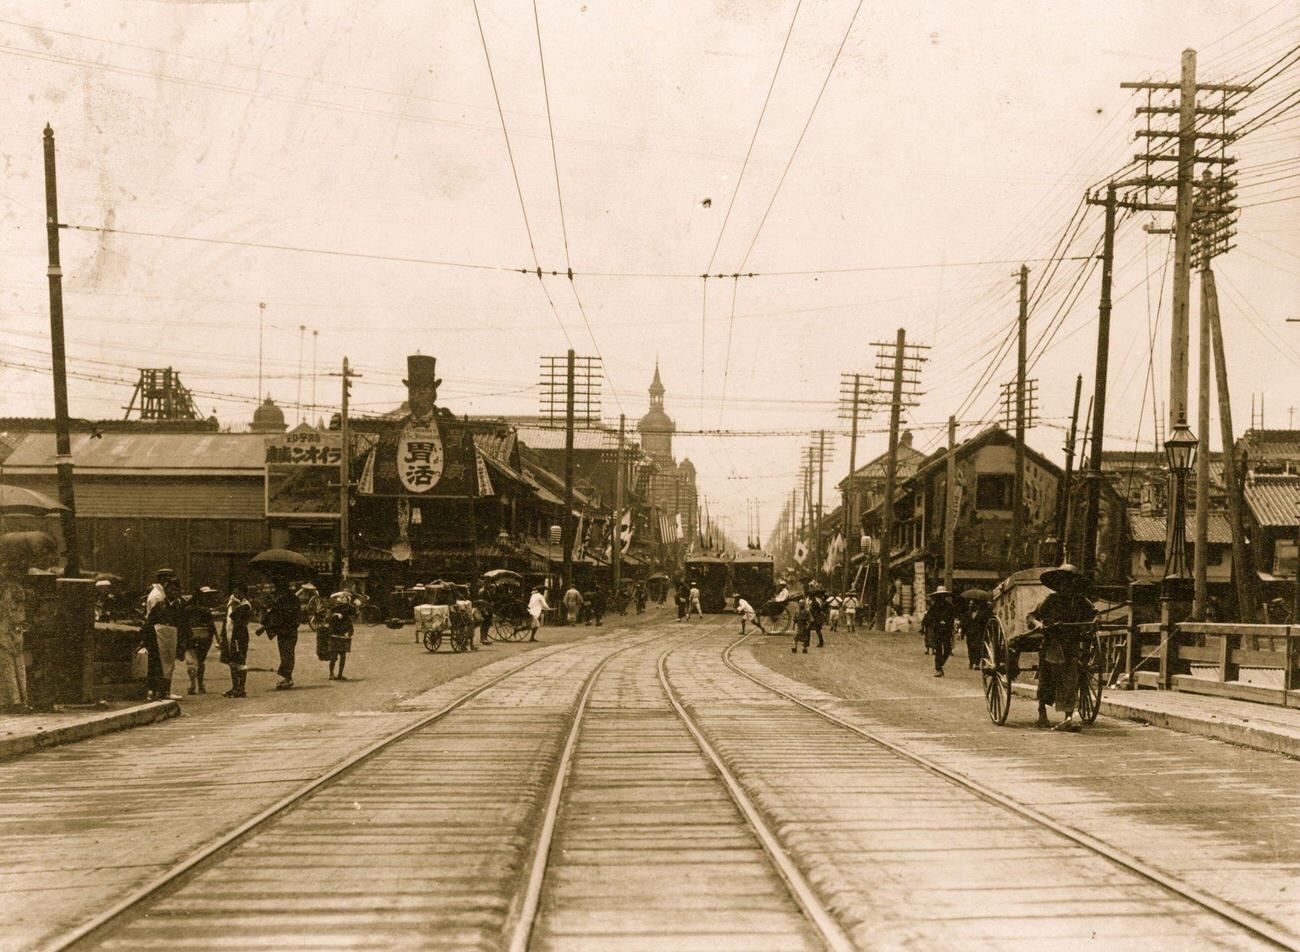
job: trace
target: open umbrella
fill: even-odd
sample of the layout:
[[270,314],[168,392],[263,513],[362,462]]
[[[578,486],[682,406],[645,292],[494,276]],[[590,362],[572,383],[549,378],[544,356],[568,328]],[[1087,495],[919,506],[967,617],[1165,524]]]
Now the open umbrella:
[[652,581],[669,581],[669,577],[666,575],[661,573],[649,576],[646,580],[647,582]]
[[268,549],[254,556],[250,561],[250,566],[271,578],[298,579],[314,577],[315,573],[313,566],[307,558],[299,553],[285,549]]
[[26,488],[0,484],[0,513],[10,514],[41,515],[55,512],[66,511],[66,507],[47,496]]
[[489,580],[508,579],[514,580],[522,584],[524,580],[522,575],[511,570],[505,569],[494,569],[483,573],[482,577]]
[[965,600],[969,601],[986,602],[992,602],[993,598],[992,593],[984,589],[978,588],[968,588],[961,593],[961,597]]

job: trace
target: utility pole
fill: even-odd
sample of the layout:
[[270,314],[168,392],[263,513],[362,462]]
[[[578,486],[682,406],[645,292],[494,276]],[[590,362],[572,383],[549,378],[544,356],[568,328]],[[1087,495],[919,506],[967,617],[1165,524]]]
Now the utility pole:
[[944,586],[950,593],[954,592],[955,533],[958,518],[955,450],[956,446],[956,416],[950,416],[948,422],[948,440],[946,464],[946,481],[944,535]]
[[890,590],[890,564],[893,523],[893,501],[897,471],[897,452],[904,377],[904,363],[906,343],[906,330],[899,327],[895,341],[888,447],[884,493],[880,547],[880,564],[878,574],[874,626],[877,630],[884,630]]
[[62,291],[62,275],[59,242],[59,228],[54,133],[48,123],[43,132],[48,262],[47,274],[49,289],[52,373],[56,434],[56,468],[60,503],[66,508],[60,513],[66,552],[64,576],[73,578],[80,577],[80,566],[73,473],[73,459],[71,454]]
[[573,497],[574,408],[575,402],[575,351],[571,349],[567,350],[566,374],[565,454],[564,459],[564,509],[562,527],[563,561],[562,577],[564,590],[568,590],[572,584],[574,537],[575,528],[572,517]]
[[[1209,468],[1210,456],[1210,399],[1211,335],[1209,309],[1206,303],[1206,287],[1205,275],[1210,271],[1210,260],[1207,255],[1202,261],[1201,302],[1198,327],[1198,402],[1197,431],[1200,435],[1200,449],[1196,457],[1196,481],[1194,527],[1193,570],[1194,590],[1191,620],[1206,621],[1208,604],[1207,563],[1210,486]],[[1226,444],[1223,448],[1225,457],[1232,451]]]
[[1216,285],[1213,270],[1208,268],[1202,274],[1202,306],[1208,309],[1216,374],[1219,416],[1223,449],[1223,470],[1226,494],[1228,498],[1233,557],[1233,574],[1239,617],[1243,623],[1256,623],[1259,617],[1255,569],[1251,562],[1245,542],[1243,502],[1242,475],[1237,465],[1225,352],[1219,317]]
[[814,567],[815,571],[823,571],[825,561],[823,528],[824,506],[824,476],[826,452],[826,430],[818,430],[818,454],[817,458],[818,476],[818,485],[815,560]]
[[1056,533],[1060,543],[1060,563],[1069,563],[1068,550],[1068,538],[1073,469],[1082,382],[1081,373],[1076,378],[1071,424],[1065,448],[1066,464],[1061,488],[1057,502]]
[[340,427],[341,447],[339,493],[340,521],[339,526],[339,556],[340,580],[341,584],[347,581],[350,570],[350,477],[349,402],[352,378],[360,376],[351,372],[348,358],[344,356],[342,366],[342,385]]
[[[848,416],[851,426],[848,480],[842,503],[844,550],[841,583],[841,590],[847,591],[850,581],[850,564],[852,556],[856,552],[861,531],[856,509],[858,496],[854,482],[859,419],[865,395],[863,391],[864,375],[856,372],[841,374],[841,416]],[[851,388],[851,400],[849,394]]]
[[623,474],[624,460],[625,414],[620,414],[618,443],[616,457],[616,504],[614,524],[611,534],[611,562],[614,593],[618,592],[621,579],[621,560],[623,543],[622,534],[622,524],[624,508],[624,478]]
[[1024,555],[1023,522],[1024,472],[1025,460],[1025,385],[1027,354],[1028,286],[1029,268],[1022,264],[1019,273],[1019,299],[1016,391],[1015,454],[1013,487],[1012,546],[1010,569],[1014,571],[1022,567]]
[[[1085,481],[1086,502],[1080,566],[1084,575],[1090,578],[1095,568],[1102,472],[1111,311],[1115,229],[1116,225],[1116,184],[1109,182],[1103,203],[1105,210],[1100,301],[1089,462],[1089,470]],[[1097,200],[1089,198],[1089,203],[1098,204]]]
[[[1196,83],[1196,51],[1189,49],[1182,52],[1180,82],[1123,82],[1120,87],[1154,91],[1178,91],[1177,106],[1145,106],[1137,111],[1144,115],[1177,114],[1177,131],[1147,128],[1137,132],[1149,140],[1177,139],[1176,153],[1165,150],[1148,141],[1148,151],[1134,157],[1137,162],[1176,162],[1176,178],[1144,176],[1115,184],[1119,185],[1176,189],[1174,205],[1148,202],[1125,202],[1125,207],[1174,212],[1174,228],[1146,228],[1151,233],[1171,233],[1174,237],[1174,271],[1168,418],[1170,431],[1169,446],[1195,449],[1196,438],[1188,429],[1189,302],[1195,205],[1193,172],[1196,162],[1220,165],[1218,184],[1225,192],[1230,185],[1226,167],[1235,163],[1235,157],[1196,154],[1199,138],[1227,143],[1235,137],[1233,133],[1197,130],[1197,117],[1204,115],[1228,117],[1236,112],[1224,104],[1218,108],[1198,107],[1197,92],[1250,93],[1251,86]],[[1171,472],[1165,553],[1166,603],[1170,606],[1185,599],[1186,539],[1183,528],[1186,503],[1186,472]],[[1202,428],[1200,455],[1208,453],[1208,435]],[[1200,553],[1207,547],[1203,544],[1196,547]],[[1214,209],[1200,208],[1202,215]]]

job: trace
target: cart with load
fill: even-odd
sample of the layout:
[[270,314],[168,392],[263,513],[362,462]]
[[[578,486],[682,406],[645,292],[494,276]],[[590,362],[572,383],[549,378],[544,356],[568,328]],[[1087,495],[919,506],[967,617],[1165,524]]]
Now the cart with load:
[[425,603],[413,606],[417,635],[428,652],[436,652],[446,637],[454,653],[474,649],[473,638],[475,623],[475,612],[466,586],[444,582],[436,582],[425,586]]
[[[983,651],[980,665],[983,689],[989,716],[993,723],[1003,726],[1008,718],[1012,695],[1012,685],[1021,671],[1039,673],[1039,657],[1045,642],[1045,628],[1029,621],[1028,617],[1055,587],[1054,579],[1071,567],[1053,568],[1040,567],[1015,572],[993,590],[993,612],[983,631]],[[1058,637],[1075,661],[1078,679],[1077,712],[1082,724],[1092,724],[1098,715],[1105,679],[1105,657],[1098,623],[1095,619],[1087,622],[1057,623],[1051,626],[1053,637]]]

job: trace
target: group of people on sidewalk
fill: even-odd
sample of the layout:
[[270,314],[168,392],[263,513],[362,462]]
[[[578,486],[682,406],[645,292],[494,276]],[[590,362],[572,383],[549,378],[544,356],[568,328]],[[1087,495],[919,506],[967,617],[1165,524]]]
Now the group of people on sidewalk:
[[[204,585],[188,596],[182,593],[178,575],[172,569],[159,569],[145,602],[145,622],[141,629],[141,650],[146,654],[146,696],[147,700],[181,699],[171,691],[175,663],[183,659],[189,680],[189,695],[206,694],[207,659],[214,644],[219,648],[219,662],[229,668],[231,687],[222,695],[231,698],[246,698],[250,634],[255,612],[244,583],[234,583],[223,604],[215,590]],[[272,597],[255,632],[275,641],[279,657],[277,690],[291,690],[296,662],[298,634],[303,619],[300,600],[287,578],[275,579]],[[317,658],[329,664],[329,679],[342,681],[354,634],[355,596],[345,589],[332,595],[328,619],[317,639]]]

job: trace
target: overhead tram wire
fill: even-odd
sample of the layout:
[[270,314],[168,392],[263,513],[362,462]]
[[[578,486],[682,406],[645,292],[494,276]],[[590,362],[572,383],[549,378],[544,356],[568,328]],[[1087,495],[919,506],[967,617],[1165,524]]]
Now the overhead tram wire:
[[[804,123],[742,259],[738,272],[743,274],[762,231],[813,120],[863,4],[863,0],[858,0]],[[730,347],[729,345],[724,368],[724,390],[729,375]],[[734,319],[734,297],[733,308],[728,330],[728,339],[730,343]]]
[[[707,294],[707,275],[712,271],[751,157],[777,81],[802,4],[802,0],[796,0],[789,24],[744,158],[733,189],[708,263],[705,270],[703,293]],[[735,304],[739,278],[737,273],[733,278],[733,288],[722,389],[725,404],[725,394],[729,377],[729,368],[735,312]],[[706,351],[707,331],[702,327],[701,352],[701,363],[702,367],[701,386],[703,391],[703,367]],[[707,320],[707,311],[705,307],[703,319]],[[723,407],[719,407],[720,422]]]
[[573,346],[572,340],[545,283],[524,198],[498,88],[477,0],[472,0],[472,4],[491,85],[515,187],[539,284],[569,346]]
[[544,98],[559,216],[569,286],[601,365],[603,376],[610,382],[610,387],[621,412],[623,407],[597,340],[590,320],[576,286],[570,251],[561,185],[548,82],[547,78],[543,44],[540,27],[540,17],[537,2],[533,0],[534,22]]

